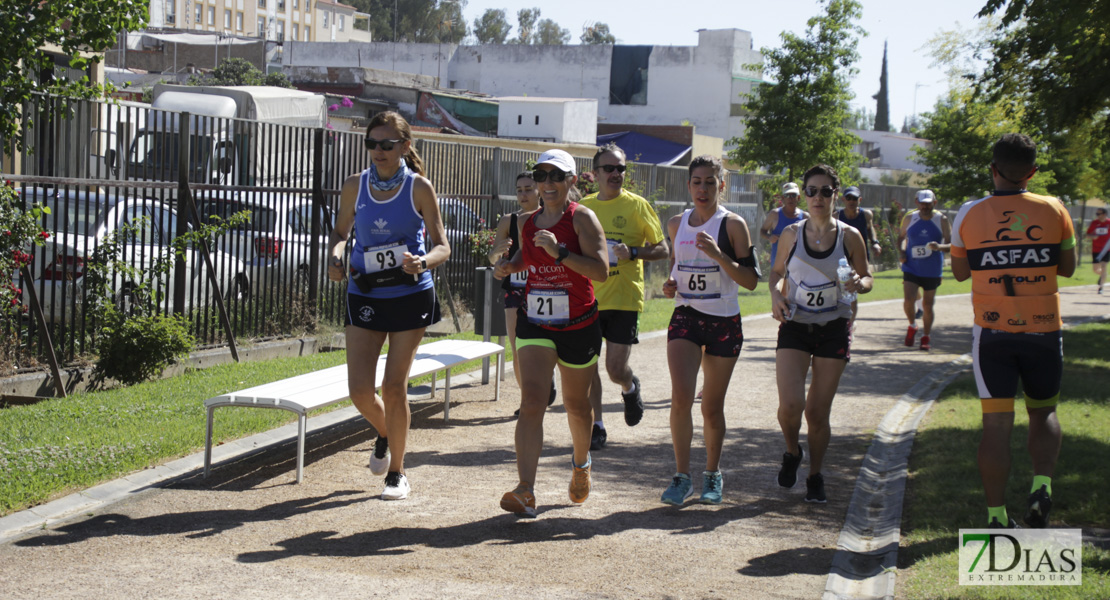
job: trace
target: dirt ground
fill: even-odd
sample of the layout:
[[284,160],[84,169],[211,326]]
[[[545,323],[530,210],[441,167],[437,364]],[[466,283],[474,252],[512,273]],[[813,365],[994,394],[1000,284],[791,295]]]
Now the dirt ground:
[[[764,318],[744,322],[745,344],[725,403],[729,429],[723,460],[725,500],[719,507],[688,504],[680,509],[660,504],[659,497],[674,471],[668,423],[670,384],[663,336],[652,336],[634,348],[631,364],[641,380],[648,412],[634,429],[624,425],[617,385],[605,385],[608,446],[594,454],[593,491],[585,505],[572,505],[568,498],[570,440],[561,401],[549,410],[545,424],[546,441],[536,488],[540,514],[536,520],[520,520],[498,509],[499,497],[516,484],[513,432],[519,396],[510,373],[495,403],[491,384],[455,388],[450,422],[444,423],[439,402],[415,402],[406,468],[414,490],[408,501],[381,502],[382,481],[366,468],[375,434],[359,419],[309,435],[304,483],[294,484],[294,442],[218,467],[207,481],[197,475],[0,546],[0,588],[5,598],[506,598],[820,598],[860,464],[875,426],[900,395],[935,368],[970,350],[970,300],[965,296],[939,299],[931,353],[902,346],[905,324],[899,301],[863,305],[849,364],[832,411],[833,436],[826,462],[827,505],[804,504],[804,484],[785,491],[774,482],[784,448],[776,417],[774,351],[777,322]],[[1089,287],[1063,291],[1068,318],[1104,314],[1109,304]],[[695,419],[695,490],[700,489],[699,464],[704,461],[699,419]]]

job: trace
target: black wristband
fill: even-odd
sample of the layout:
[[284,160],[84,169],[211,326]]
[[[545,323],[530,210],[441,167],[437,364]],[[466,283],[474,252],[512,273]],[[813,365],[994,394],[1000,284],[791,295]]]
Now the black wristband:
[[638,247],[633,247],[629,249],[630,255],[630,260],[634,260],[638,259],[639,249]]
[[557,258],[555,260],[555,264],[560,264],[569,256],[570,252],[565,246],[560,246],[558,252]]

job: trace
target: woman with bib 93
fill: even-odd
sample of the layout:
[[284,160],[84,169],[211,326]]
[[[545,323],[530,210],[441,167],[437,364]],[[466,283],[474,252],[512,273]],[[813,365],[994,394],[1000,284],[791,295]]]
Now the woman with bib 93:
[[[407,376],[426,327],[441,320],[430,270],[445,262],[451,254],[433,186],[423,175],[423,163],[413,147],[410,125],[396,112],[382,112],[374,116],[368,125],[365,140],[372,165],[360,174],[352,175],[344,182],[335,227],[330,234],[328,276],[334,282],[344,278],[342,257],[352,229],[354,236],[350,259],[346,329],[348,377],[351,401],[379,433],[369,465],[373,475],[386,475],[382,500],[406,499],[411,488],[404,471],[404,458],[411,417],[407,396]],[[377,360],[387,339],[389,343],[380,398],[375,393]],[[428,251],[426,234],[436,245]]]
[[[809,213],[807,218],[789,226],[781,235],[779,252],[769,278],[773,317],[780,321],[776,354],[776,375],[779,397],[778,418],[787,447],[777,481],[781,487],[791,488],[797,481],[797,471],[804,454],[799,439],[802,416],[806,418],[810,457],[809,476],[806,480],[806,502],[826,503],[826,497],[821,469],[830,438],[829,415],[839,381],[849,359],[851,302],[844,293],[868,293],[872,285],[863,238],[858,230],[837,220],[834,212],[840,185],[839,177],[830,166],[819,164],[807,170],[803,178]],[[837,267],[841,258],[846,258],[853,271],[845,283],[838,283]],[[807,394],[805,382],[811,364],[813,375]]]
[[601,333],[591,280],[604,281],[608,275],[607,249],[602,229],[593,212],[577,203],[575,162],[567,152],[551,149],[540,156],[532,175],[543,202],[540,209],[519,219],[521,250],[510,260],[501,257],[496,266],[496,276],[503,277],[528,269],[524,307],[519,309],[516,329],[518,369],[521,375],[522,402],[515,435],[519,484],[500,499],[502,509],[524,517],[536,517],[535,479],[543,442],[543,420],[548,402],[551,380],[556,364],[560,369],[564,402],[573,442],[572,475],[568,493],[573,503],[584,503],[590,492],[590,437],[593,418],[588,392],[596,370],[601,344]]

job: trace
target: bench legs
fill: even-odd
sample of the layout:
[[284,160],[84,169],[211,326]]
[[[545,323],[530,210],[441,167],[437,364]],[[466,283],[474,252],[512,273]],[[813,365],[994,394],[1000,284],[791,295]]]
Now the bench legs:
[[207,479],[210,473],[212,451],[212,445],[213,423],[214,414],[215,407],[209,407],[207,411],[207,423],[205,443],[204,465],[203,478]]
[[298,433],[297,448],[296,471],[296,480],[298,484],[302,482],[303,475],[304,452],[307,414],[298,414]]
[[444,404],[444,419],[446,422],[449,418],[450,401],[451,379],[451,369],[449,366],[445,371],[445,381]]

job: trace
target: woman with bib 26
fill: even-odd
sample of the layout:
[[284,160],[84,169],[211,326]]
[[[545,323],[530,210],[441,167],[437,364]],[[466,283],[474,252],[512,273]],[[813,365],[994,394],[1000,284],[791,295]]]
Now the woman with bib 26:
[[[837,220],[834,213],[840,186],[839,177],[830,166],[819,164],[806,171],[803,178],[809,213],[807,218],[789,226],[780,237],[780,250],[769,278],[773,317],[781,322],[776,351],[776,375],[779,398],[778,418],[786,446],[778,479],[779,486],[789,488],[795,485],[804,450],[799,440],[802,416],[805,416],[810,453],[809,476],[806,480],[805,502],[826,503],[826,496],[821,469],[830,438],[830,410],[840,379],[849,359],[851,307],[852,298],[846,294],[870,292],[873,282],[869,269],[863,238],[858,230]],[[845,283],[839,283],[837,269],[842,257],[853,270]],[[805,383],[811,364],[814,373],[807,393]]]
[[604,281],[608,275],[607,248],[600,223],[593,212],[577,203],[576,174],[574,159],[563,150],[549,150],[540,156],[533,173],[542,201],[541,209],[520,218],[519,238],[522,247],[512,260],[498,259],[495,276],[504,277],[528,269],[524,306],[519,311],[516,328],[518,369],[521,375],[522,402],[515,435],[519,484],[503,496],[500,504],[503,510],[525,517],[536,517],[535,480],[543,442],[543,420],[550,395],[551,379],[557,364],[560,370],[564,402],[573,443],[572,472],[569,494],[571,502],[584,503],[591,490],[591,458],[589,452],[593,415],[588,395],[601,347],[601,333],[591,280]]
[[[385,111],[371,118],[365,139],[372,165],[360,174],[351,175],[343,184],[336,225],[330,235],[329,279],[338,282],[349,273],[346,327],[348,377],[351,401],[379,433],[369,465],[373,475],[386,475],[382,500],[399,500],[408,497],[410,487],[403,465],[411,416],[407,396],[407,377],[426,327],[441,320],[430,270],[445,262],[451,254],[433,186],[423,175],[423,163],[413,147],[410,125],[399,114]],[[389,345],[380,397],[374,393],[378,357],[387,340]],[[349,272],[344,274],[342,257],[353,229]],[[428,250],[426,236],[436,245]]]

